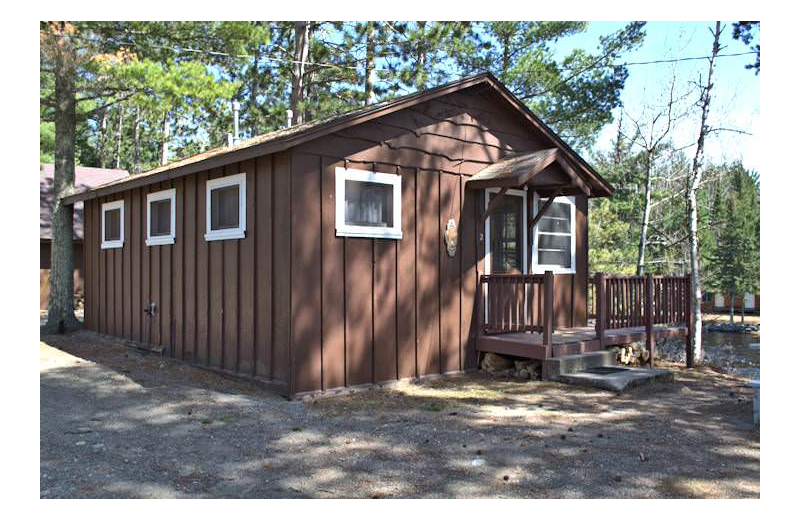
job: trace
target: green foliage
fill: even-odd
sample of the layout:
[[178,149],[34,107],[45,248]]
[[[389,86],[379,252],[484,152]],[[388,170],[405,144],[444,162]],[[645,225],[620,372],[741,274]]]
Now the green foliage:
[[760,258],[760,210],[759,179],[757,174],[745,171],[741,164],[736,164],[730,170],[729,190],[726,195],[719,194],[715,200],[714,211],[719,220],[719,233],[710,253],[708,285],[714,290],[732,295],[742,294],[746,292],[759,292]]
[[620,105],[620,98],[628,73],[625,67],[614,65],[621,55],[640,46],[645,37],[644,22],[632,22],[618,32],[601,38],[598,52],[593,54],[577,48],[560,60],[556,58],[556,46],[560,39],[586,30],[586,22],[479,22],[466,36],[471,40],[457,48],[465,54],[455,58],[463,74],[486,70],[493,72],[517,96],[527,102],[531,109],[571,145],[585,149],[590,148],[601,128],[613,120],[613,110]]
[[742,21],[738,22],[735,22],[732,27],[733,31],[733,39],[740,40],[746,45],[750,45],[750,50],[756,52],[755,62],[744,67],[747,69],[753,69],[756,75],[760,75],[760,43],[758,43],[751,45],[754,37],[755,37],[754,32],[760,32],[760,21]]
[[[121,168],[144,170],[158,165],[165,116],[170,122],[169,145],[172,159],[225,144],[227,133],[232,130],[231,100],[241,102],[240,126],[243,139],[284,126],[289,103],[294,45],[294,21],[161,22],[74,22],[86,61],[80,67],[77,137],[77,158],[83,165],[110,166],[119,154]],[[350,22],[310,21],[310,51],[304,79],[305,98],[300,107],[306,121],[346,111],[364,104],[368,37],[375,54],[375,94],[379,101],[481,71],[492,71],[574,146],[589,147],[619,101],[619,96],[628,73],[622,68],[613,66],[623,53],[638,46],[644,36],[643,24],[635,23],[602,39],[597,53],[574,51],[557,60],[556,46],[562,38],[585,30],[586,22],[410,22],[398,21]],[[50,159],[54,140],[49,126],[53,85],[47,73],[41,75],[41,159]],[[118,147],[117,134],[120,110],[123,123]]]

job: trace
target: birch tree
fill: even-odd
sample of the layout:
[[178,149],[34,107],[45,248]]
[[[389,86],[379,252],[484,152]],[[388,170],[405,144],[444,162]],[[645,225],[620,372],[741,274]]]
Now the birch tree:
[[652,202],[654,169],[661,156],[672,153],[672,148],[666,145],[671,137],[671,133],[680,120],[686,117],[687,111],[679,105],[687,95],[678,95],[675,90],[676,86],[676,79],[673,73],[666,95],[662,96],[665,101],[661,106],[646,107],[638,118],[633,117],[626,113],[633,127],[634,132],[632,136],[628,138],[631,143],[641,149],[641,160],[643,180],[643,194],[644,200],[639,229],[638,249],[636,269],[637,276],[642,276],[644,272]]
[[687,353],[687,366],[693,366],[702,359],[702,315],[701,311],[702,293],[700,274],[698,233],[698,214],[697,193],[702,180],[705,141],[711,130],[708,123],[711,103],[711,96],[713,85],[713,78],[717,57],[720,51],[721,22],[717,21],[712,31],[713,37],[712,52],[710,56],[707,76],[704,84],[700,85],[700,95],[698,103],[700,110],[700,124],[694,157],[692,163],[688,180],[686,192],[690,248],[690,260],[691,288],[693,296],[693,307],[695,327],[692,334],[691,351]]

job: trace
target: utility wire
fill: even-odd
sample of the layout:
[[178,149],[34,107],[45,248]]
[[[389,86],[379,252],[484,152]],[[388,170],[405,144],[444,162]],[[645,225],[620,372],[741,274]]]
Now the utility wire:
[[[200,54],[204,54],[221,57],[262,60],[294,64],[313,65],[318,67],[347,69],[352,70],[359,70],[364,67],[287,59],[283,57],[267,56],[257,56],[245,54],[232,54],[219,51],[151,44],[144,45],[133,41],[118,41],[122,45],[129,45],[137,47],[147,47],[173,51]],[[595,65],[590,68],[606,68],[623,67],[635,65],[644,65],[670,63],[698,60],[711,59],[711,56],[699,56],[695,57],[687,57],[646,61],[617,63]],[[735,57],[759,53],[757,51],[748,51],[740,53],[718,54],[717,57]],[[374,71],[397,73],[394,69],[374,67]],[[383,54],[377,53],[376,57],[396,55],[403,54],[400,52],[392,52]],[[582,68],[559,68],[559,71],[578,71]],[[92,39],[82,38],[90,41]]]

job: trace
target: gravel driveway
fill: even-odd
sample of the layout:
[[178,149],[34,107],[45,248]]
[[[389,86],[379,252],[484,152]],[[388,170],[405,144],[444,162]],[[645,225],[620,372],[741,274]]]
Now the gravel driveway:
[[230,380],[167,358],[143,354],[90,332],[40,337],[40,492],[42,498],[79,497],[179,498],[184,497],[351,497],[355,498],[436,497],[551,497],[760,497],[760,435],[751,423],[751,390],[738,378],[704,370],[677,370],[675,383],[642,387],[622,396],[554,383],[497,380],[474,374],[319,400],[313,403],[290,402],[252,384]]

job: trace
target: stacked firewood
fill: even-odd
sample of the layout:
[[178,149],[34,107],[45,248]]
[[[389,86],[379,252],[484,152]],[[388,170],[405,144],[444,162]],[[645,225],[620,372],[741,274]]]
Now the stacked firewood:
[[541,362],[528,359],[516,359],[492,353],[486,353],[481,362],[481,369],[493,376],[508,377],[513,377],[521,379],[540,379],[541,375]]
[[650,354],[644,343],[628,343],[617,347],[617,360],[619,364],[639,366],[647,364],[649,360]]

